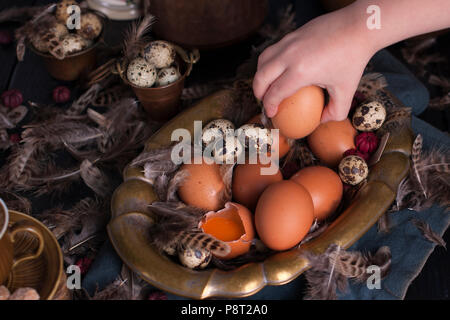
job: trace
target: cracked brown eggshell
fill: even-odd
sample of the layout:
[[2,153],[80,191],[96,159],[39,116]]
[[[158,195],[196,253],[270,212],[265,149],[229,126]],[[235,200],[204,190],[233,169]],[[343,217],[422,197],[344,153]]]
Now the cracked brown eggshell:
[[342,159],[339,165],[339,175],[342,181],[347,184],[352,185],[356,185],[360,183],[367,178],[369,171],[368,166],[364,159],[358,156],[351,155]]

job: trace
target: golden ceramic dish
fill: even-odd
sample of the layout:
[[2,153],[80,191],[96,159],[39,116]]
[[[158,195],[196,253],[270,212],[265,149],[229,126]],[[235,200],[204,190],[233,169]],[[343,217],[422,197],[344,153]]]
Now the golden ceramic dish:
[[[321,235],[298,248],[278,253],[259,263],[249,263],[231,271],[224,271],[217,269],[209,269],[202,271],[195,271],[185,268],[159,253],[150,245],[148,230],[153,221],[148,205],[157,199],[150,181],[144,177],[141,167],[129,167],[124,170],[124,182],[114,193],[111,206],[113,219],[108,226],[108,233],[114,247],[121,258],[131,269],[151,284],[169,292],[186,297],[200,299],[215,297],[237,298],[254,294],[267,285],[283,285],[293,280],[308,268],[308,260],[302,256],[302,252],[308,251],[318,254],[324,252],[330,244],[337,244],[344,248],[348,248],[376,223],[380,216],[386,212],[394,200],[398,184],[409,172],[409,159],[412,143],[412,132],[406,127],[397,134],[390,136],[380,161],[371,168],[368,182],[359,192],[351,204]],[[222,90],[202,100],[167,123],[148,140],[146,150],[169,145],[171,132],[178,128],[185,128],[193,132],[193,120],[201,120],[205,123],[223,116],[224,110],[232,104],[234,98],[232,90]],[[394,97],[389,97],[398,103]]]
[[[36,219],[28,215],[13,210],[9,210],[10,216],[10,224],[23,220],[27,220],[40,230],[44,237],[44,249],[42,253],[38,258],[20,263],[10,274],[7,280],[6,285],[10,292],[14,292],[17,288],[30,287],[36,289],[40,296],[41,300],[61,299],[68,295],[68,290],[64,280],[65,276],[63,269],[63,261],[61,249],[56,239],[49,229]],[[35,250],[37,243],[35,238],[26,233],[19,233],[16,237],[14,248],[14,252],[27,252]]]

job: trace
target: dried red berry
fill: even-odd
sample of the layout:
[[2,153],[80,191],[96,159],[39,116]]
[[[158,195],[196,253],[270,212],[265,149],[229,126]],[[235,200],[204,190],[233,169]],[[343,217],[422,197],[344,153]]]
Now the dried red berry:
[[148,300],[168,300],[168,299],[165,293],[161,291],[154,291],[150,293],[148,297]]
[[13,40],[13,37],[11,32],[6,30],[0,30],[0,45],[6,45],[10,44]]
[[82,257],[84,258],[80,258],[76,263],[76,264],[80,269],[80,271],[82,275],[86,274],[90,267],[92,263],[93,259],[91,259],[87,257]]
[[53,100],[57,103],[64,103],[70,100],[70,96],[71,94],[70,89],[64,86],[57,86],[53,91]]
[[370,156],[368,153],[364,153],[356,149],[350,149],[346,151],[345,151],[343,155],[343,157],[346,157],[350,155],[354,155],[358,156],[362,158],[367,162],[369,160]]
[[353,98],[350,110],[352,110],[358,106],[366,100],[366,96],[361,92],[360,91],[356,91]]
[[10,89],[12,90],[5,91],[1,96],[2,101],[4,106],[11,108],[14,108],[22,104],[23,100],[23,98],[22,94],[19,90],[15,89]]
[[372,132],[363,132],[356,136],[355,141],[356,146],[359,151],[363,153],[367,153],[371,154],[372,153],[378,148],[379,140],[376,134]]
[[19,143],[21,139],[20,135],[18,133],[14,133],[10,135],[9,138],[11,142],[17,144],[15,143]]

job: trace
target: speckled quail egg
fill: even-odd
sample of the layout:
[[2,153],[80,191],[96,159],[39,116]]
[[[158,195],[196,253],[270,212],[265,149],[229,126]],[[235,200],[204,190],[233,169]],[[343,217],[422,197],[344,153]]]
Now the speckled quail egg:
[[223,164],[221,163],[231,164],[235,163],[239,156],[244,152],[244,148],[236,136],[228,136],[226,138],[220,139],[215,143],[213,153],[214,158],[216,163]]
[[356,108],[352,120],[354,126],[357,130],[364,131],[373,131],[379,129],[382,125],[386,117],[386,110],[384,106],[380,102],[376,101],[369,101],[371,102],[364,103]]
[[268,151],[270,151],[271,146],[273,142],[271,131],[263,126],[262,124],[245,124],[239,128],[238,135],[241,141],[245,141],[244,145],[247,150],[251,152],[260,152],[264,147]]
[[141,87],[152,87],[156,80],[157,72],[155,66],[147,62],[145,59],[138,57],[130,62],[128,66],[127,73],[127,77],[130,82],[135,85]]
[[68,8],[73,5],[78,6],[78,2],[71,0],[63,0],[56,5],[55,16],[58,21],[64,24],[66,24],[69,17],[72,13],[69,9],[68,13]]
[[341,179],[344,183],[352,185],[356,185],[363,181],[363,180],[367,178],[369,171],[367,164],[360,156],[351,155],[342,159],[339,165],[339,175]]
[[49,48],[48,47],[48,42],[43,39],[43,37],[35,36],[34,36],[30,38],[30,41],[34,48],[39,51],[42,52],[48,52]]
[[31,42],[34,47],[39,51],[44,52],[48,52],[49,50],[49,40],[54,37],[60,39],[67,35],[69,33],[67,28],[62,24],[55,21],[49,29],[49,31],[42,35],[43,34],[37,34],[30,39]]
[[99,36],[103,28],[101,19],[95,14],[90,12],[88,13],[82,14],[80,18],[80,29],[77,29],[77,33],[83,37],[87,39],[93,40]]
[[208,145],[215,140],[221,139],[225,136],[227,132],[229,132],[235,128],[234,124],[230,121],[225,119],[217,119],[210,122],[203,128],[202,135],[202,141],[204,146]]
[[77,34],[68,34],[62,38],[62,46],[64,54],[67,55],[75,53],[83,50],[90,46],[92,43],[91,41],[86,39],[82,37]]
[[177,67],[168,67],[160,69],[157,75],[156,84],[157,87],[165,86],[172,83],[176,81],[180,78],[180,74]]
[[202,269],[208,266],[212,258],[211,251],[204,249],[195,249],[187,248],[179,252],[179,259],[182,264],[187,267],[191,269]]
[[152,42],[146,46],[143,50],[141,55],[150,63],[154,65],[159,69],[169,67],[173,63],[175,59],[176,53],[172,45],[165,41],[158,40]]

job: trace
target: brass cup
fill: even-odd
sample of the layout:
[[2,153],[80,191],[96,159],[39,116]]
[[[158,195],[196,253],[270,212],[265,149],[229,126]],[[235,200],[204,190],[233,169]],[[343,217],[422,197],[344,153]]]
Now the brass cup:
[[184,87],[184,81],[190,74],[193,68],[193,64],[197,62],[199,58],[199,54],[198,49],[188,53],[179,46],[173,45],[177,53],[176,60],[181,76],[178,80],[165,86],[145,88],[146,87],[139,87],[129,82],[126,74],[127,64],[125,60],[117,63],[116,68],[122,80],[131,87],[150,119],[159,122],[165,122],[170,119],[178,113],[179,109],[180,98]]
[[[16,222],[8,229],[9,219],[9,212],[4,202],[0,198],[0,285],[4,284],[12,270],[16,268],[22,262],[36,259],[42,254],[44,247],[44,239],[40,230],[26,220]],[[31,233],[39,242],[37,250],[31,253],[23,253],[19,256],[15,256],[13,244],[14,246],[16,235],[21,232]]]
[[28,47],[36,54],[42,57],[47,70],[52,77],[58,80],[67,81],[73,81],[78,79],[83,76],[85,76],[95,67],[98,47],[102,41],[107,19],[102,13],[91,10],[88,12],[92,12],[99,16],[102,22],[102,31],[93,44],[84,50],[71,54],[63,59],[59,59],[47,52],[42,52],[38,50],[29,42]]

